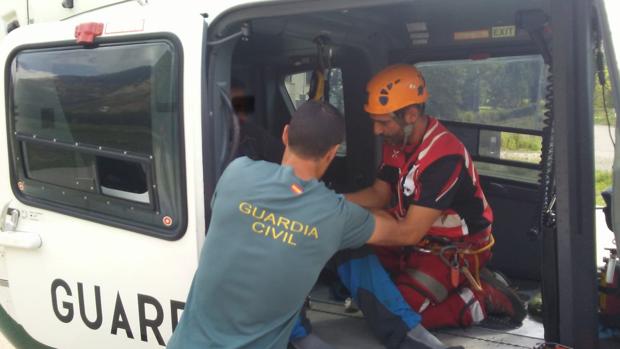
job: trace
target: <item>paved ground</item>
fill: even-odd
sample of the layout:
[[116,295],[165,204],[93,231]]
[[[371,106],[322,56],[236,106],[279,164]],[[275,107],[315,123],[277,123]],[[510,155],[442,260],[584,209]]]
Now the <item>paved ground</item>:
[[14,348],[4,337],[0,336],[0,349],[14,349]]
[[1,339],[0,337],[0,348],[3,349],[15,349],[7,340],[2,337]]
[[[605,125],[595,125],[594,138],[595,143],[594,147],[595,151],[595,164],[596,170],[601,170],[610,171],[612,170],[614,150],[609,134],[609,128]],[[611,134],[615,137],[615,128],[611,127]]]
[[[615,128],[604,125],[595,125],[594,133],[595,165],[596,170],[605,171],[612,171],[614,148],[610,138],[609,133],[613,134],[615,142]],[[503,150],[500,158],[504,159],[522,161],[537,163],[540,161],[540,153],[533,151],[511,151]]]

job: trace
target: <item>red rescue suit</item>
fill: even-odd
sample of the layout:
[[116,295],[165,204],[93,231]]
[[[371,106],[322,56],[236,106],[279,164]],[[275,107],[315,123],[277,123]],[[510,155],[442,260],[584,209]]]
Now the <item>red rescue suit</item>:
[[[416,246],[400,248],[376,248],[376,253],[408,303],[422,315],[423,325],[428,328],[451,326],[468,326],[483,320],[485,316],[483,300],[479,287],[478,270],[490,259],[493,240],[491,229],[493,215],[480,186],[479,178],[470,155],[459,139],[434,118],[429,117],[427,128],[420,144],[412,147],[398,147],[385,144],[383,151],[383,163],[378,178],[389,182],[398,201],[391,211],[399,219],[405,218],[409,205],[418,205],[442,210],[442,214],[432,226],[421,243]],[[381,174],[392,172],[390,176]]]

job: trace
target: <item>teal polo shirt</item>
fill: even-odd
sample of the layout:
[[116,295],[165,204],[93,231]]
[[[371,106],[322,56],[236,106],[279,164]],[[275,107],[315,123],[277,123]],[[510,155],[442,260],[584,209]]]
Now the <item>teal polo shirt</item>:
[[262,161],[255,161],[243,157],[235,160],[225,170],[218,183],[212,201],[212,216],[198,266],[181,319],[168,345],[169,349],[240,348],[286,348],[291,331],[306,297],[311,290],[328,259],[338,250],[362,246],[371,236],[375,223],[370,213],[329,189],[317,180],[304,181],[294,175],[292,168]]

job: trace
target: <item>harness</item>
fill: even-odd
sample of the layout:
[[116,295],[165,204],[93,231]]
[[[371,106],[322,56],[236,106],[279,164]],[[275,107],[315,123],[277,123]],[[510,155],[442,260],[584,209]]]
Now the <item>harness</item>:
[[[450,268],[450,278],[451,284],[455,289],[459,284],[459,275],[462,274],[476,291],[482,291],[479,273],[480,266],[479,255],[490,250],[495,243],[495,239],[488,228],[488,234],[482,239],[478,239],[478,244],[464,242],[444,241],[440,242],[433,238],[425,238],[417,245],[411,247],[411,250],[405,258],[409,258],[410,252],[415,251],[419,253],[430,254],[436,255],[446,266]],[[423,284],[427,283],[423,277],[419,278],[419,274],[416,270],[409,268],[404,269],[410,276]],[[474,261],[474,265],[472,269],[466,256],[471,256]],[[443,294],[443,290],[438,293]],[[431,288],[436,290],[436,287]]]
[[[495,243],[490,226],[481,231],[470,233],[464,220],[454,210],[448,209],[433,225],[423,240],[416,245],[403,248],[401,256],[401,269],[428,292],[431,299],[438,303],[446,299],[450,293],[447,287],[430,275],[416,269],[407,267],[412,252],[435,255],[450,269],[450,282],[453,289],[459,287],[461,273],[474,290],[482,291],[479,274],[480,264],[479,255],[490,250]],[[404,217],[408,207],[404,197],[420,198],[420,175],[437,160],[445,156],[458,155],[465,160],[461,163],[468,172],[476,189],[475,196],[482,200],[484,207],[483,216],[492,222],[492,212],[481,189],[470,155],[460,141],[435,119],[430,117],[427,129],[421,142],[411,154],[407,154],[407,149],[398,148],[393,146],[384,146],[384,164],[398,169],[398,180],[395,190],[398,204],[391,210],[395,216]],[[456,168],[436,199],[441,199],[458,181],[462,168]],[[473,259],[473,267],[469,264]]]

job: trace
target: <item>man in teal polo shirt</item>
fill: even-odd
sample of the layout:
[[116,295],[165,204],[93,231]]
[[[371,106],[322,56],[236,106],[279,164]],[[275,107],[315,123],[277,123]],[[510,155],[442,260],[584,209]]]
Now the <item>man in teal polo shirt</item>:
[[[285,348],[304,302],[325,263],[338,250],[360,247],[366,243],[394,245],[404,244],[407,233],[398,231],[397,222],[387,214],[372,214],[325,187],[319,180],[333,159],[344,136],[344,120],[336,109],[325,103],[312,101],[301,106],[294,114],[289,125],[285,127],[282,138],[286,146],[281,166],[263,161],[254,161],[244,157],[235,160],[225,170],[218,183],[212,201],[212,217],[198,266],[181,320],[168,345],[169,349],[220,348]],[[403,314],[417,320],[419,316],[406,306]],[[421,342],[427,338],[424,331]]]

